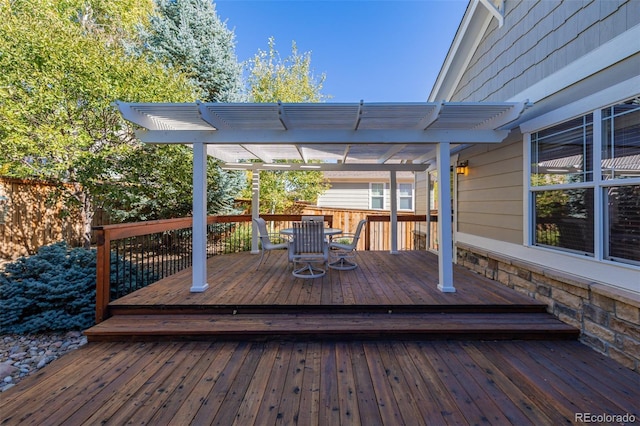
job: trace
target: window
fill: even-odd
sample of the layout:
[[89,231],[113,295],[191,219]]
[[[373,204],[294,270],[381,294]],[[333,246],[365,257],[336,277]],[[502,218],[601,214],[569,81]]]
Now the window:
[[[531,134],[531,157],[530,182],[532,213],[531,242],[535,245],[580,253],[598,258],[640,265],[640,98],[635,98]],[[602,241],[599,248],[595,246],[596,241]],[[593,125],[597,120],[601,126]]]
[[593,175],[592,159],[593,143],[593,133],[592,114],[585,116],[533,134],[531,139],[532,147],[531,184],[535,186],[566,184],[592,181]]
[[564,190],[534,191],[534,200],[536,232],[534,238],[535,244],[547,246],[557,247],[586,254],[593,255],[594,251],[593,217],[594,211],[592,191],[585,189],[568,189]]
[[533,197],[535,232],[533,236],[534,244],[539,245],[556,247],[592,255],[594,254],[593,213],[593,195],[589,196],[589,191],[578,187],[593,180],[592,154],[593,150],[593,128],[592,115],[590,114],[535,133],[531,137],[532,154],[531,175],[531,186],[540,189],[533,192]]
[[602,111],[603,146],[602,151],[602,179],[608,179],[640,177],[640,110],[638,102],[629,102],[607,108]]
[[605,211],[608,236],[605,254],[606,259],[622,261],[628,260],[632,263],[640,264],[640,185],[628,185],[626,186],[617,186],[605,188],[606,196],[605,201],[608,207]]
[[370,209],[384,209],[384,191],[385,183],[370,183]]
[[413,210],[413,184],[409,183],[399,183],[398,186],[398,210]]

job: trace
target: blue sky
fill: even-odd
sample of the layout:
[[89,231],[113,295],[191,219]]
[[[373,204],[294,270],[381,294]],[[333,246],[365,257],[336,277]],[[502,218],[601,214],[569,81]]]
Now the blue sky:
[[239,62],[251,59],[259,49],[267,52],[269,36],[275,37],[276,49],[282,57],[290,56],[292,39],[296,42],[299,53],[311,52],[311,65],[315,75],[327,74],[322,93],[333,96],[328,102],[416,102],[426,101],[464,13],[468,0],[432,0],[412,1],[352,0],[279,1],[219,0],[215,2],[218,15],[236,35],[236,51]]

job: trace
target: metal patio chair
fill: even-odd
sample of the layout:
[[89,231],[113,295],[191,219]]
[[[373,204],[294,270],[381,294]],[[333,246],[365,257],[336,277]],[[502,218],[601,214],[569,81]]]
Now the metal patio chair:
[[357,247],[361,232],[367,221],[368,220],[364,219],[358,223],[355,233],[346,233],[335,236],[333,241],[329,245],[330,252],[332,260],[328,265],[329,268],[340,270],[351,270],[357,268],[357,264],[355,260],[357,253]]
[[273,242],[272,237],[278,238],[280,241],[283,238],[278,235],[268,233],[266,222],[263,218],[254,218],[253,220],[256,224],[258,229],[261,249],[261,256],[256,269],[262,264],[263,260],[266,260],[265,253],[267,253],[267,258],[272,250],[289,249],[289,242]]
[[324,222],[307,221],[293,222],[293,239],[291,243],[291,256],[294,266],[293,275],[300,278],[316,278],[324,276],[327,273],[324,267],[328,262],[328,245],[323,232]]

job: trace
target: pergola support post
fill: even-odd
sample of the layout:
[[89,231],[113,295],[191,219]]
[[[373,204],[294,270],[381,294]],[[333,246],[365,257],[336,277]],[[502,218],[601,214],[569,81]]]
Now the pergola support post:
[[206,246],[207,238],[207,156],[206,145],[200,141],[193,144],[193,213],[192,236],[192,283],[191,292],[203,292],[208,288],[207,277],[207,248]]
[[[260,170],[253,170],[252,175],[252,195],[251,210],[252,220],[259,217],[260,181]],[[260,253],[259,246],[259,239],[258,230],[256,224],[252,221],[252,234],[251,253],[256,254]]]
[[453,284],[453,248],[452,239],[451,208],[452,204],[451,197],[450,168],[451,164],[450,159],[450,144],[447,142],[441,142],[437,144],[436,151],[438,179],[438,204],[439,208],[438,227],[438,234],[440,239],[438,260],[439,266],[439,278],[438,289],[443,292],[447,293],[456,291]]
[[398,221],[397,220],[397,178],[396,171],[391,171],[390,174],[390,254],[398,254],[397,241],[398,241],[397,234]]

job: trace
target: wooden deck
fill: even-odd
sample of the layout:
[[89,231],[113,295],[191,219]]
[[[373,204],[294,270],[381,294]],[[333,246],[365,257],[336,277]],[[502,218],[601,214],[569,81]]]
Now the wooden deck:
[[546,313],[544,305],[462,268],[454,268],[456,294],[443,294],[436,289],[437,257],[425,252],[404,252],[396,255],[380,252],[361,252],[357,271],[332,271],[320,280],[294,279],[283,255],[274,255],[256,271],[257,256],[238,254],[209,259],[209,288],[205,293],[191,294],[189,269],[110,304],[112,317],[86,332],[91,342],[25,379],[0,397],[0,424],[57,424],[250,425],[298,424],[303,425],[438,425],[453,424],[540,425],[579,424],[582,413],[639,416],[640,376],[576,341],[577,332]]
[[578,330],[563,323],[546,312],[546,305],[462,268],[455,268],[456,293],[442,293],[437,288],[437,256],[424,251],[409,251],[396,254],[368,251],[359,254],[359,268],[349,271],[330,270],[324,277],[316,279],[301,279],[293,276],[284,252],[273,253],[266,263],[256,268],[257,257],[246,253],[213,257],[208,264],[210,289],[202,293],[190,293],[191,271],[186,270],[113,302],[108,306],[112,317],[86,332],[91,341],[175,338],[203,339],[214,336],[218,338],[259,339],[267,337],[306,338],[345,338],[360,339],[392,337],[397,338],[527,339],[578,338]]
[[466,309],[474,307],[485,311],[508,306],[545,306],[543,304],[461,267],[454,265],[454,275],[455,293],[442,293],[437,289],[438,277],[437,255],[424,251],[404,251],[394,255],[384,251],[361,251],[358,256],[358,268],[351,271],[330,270],[324,277],[315,279],[302,279],[293,277],[291,267],[287,264],[286,251],[272,253],[266,261],[256,269],[259,256],[243,253],[212,257],[208,261],[208,278],[209,287],[204,293],[190,293],[191,279],[191,269],[186,269],[146,288],[112,302],[109,307],[112,314],[123,311],[144,310],[148,312],[163,308],[176,310],[194,308],[207,308],[209,312],[248,309],[252,312],[272,312],[272,307],[279,310],[300,308],[306,312],[315,307],[351,310],[355,307],[379,308],[387,310],[394,307],[407,310],[422,310],[436,307],[438,311],[462,308]]
[[87,424],[264,425],[287,424],[312,425],[442,425],[447,424],[544,425],[581,424],[577,415],[583,413],[639,416],[640,376],[577,342],[515,341],[484,342],[438,341],[312,341],[299,342],[274,341],[264,342],[176,342],[92,343],[56,361],[3,394],[0,400],[0,424],[71,425]]

